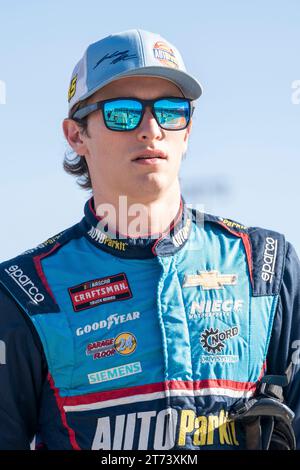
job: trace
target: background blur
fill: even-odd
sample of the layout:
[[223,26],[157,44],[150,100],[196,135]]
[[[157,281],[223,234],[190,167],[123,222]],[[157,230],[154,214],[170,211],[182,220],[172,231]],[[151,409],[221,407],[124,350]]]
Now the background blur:
[[1,166],[0,207],[1,216],[0,261],[12,257],[82,219],[84,201],[89,197],[89,193],[78,188],[74,179],[62,171],[62,159],[68,149],[60,125],[67,112],[67,92],[73,67],[89,44],[111,33],[133,28],[139,28],[157,32],[176,45],[182,54],[188,69],[203,85],[204,93],[198,102],[189,150],[180,175],[186,202],[204,204],[205,211],[236,220],[246,225],[264,226],[285,233],[300,254],[300,224],[297,209],[299,201],[300,87],[300,0],[260,0],[160,1],[123,1],[33,0],[0,0],[0,144]]

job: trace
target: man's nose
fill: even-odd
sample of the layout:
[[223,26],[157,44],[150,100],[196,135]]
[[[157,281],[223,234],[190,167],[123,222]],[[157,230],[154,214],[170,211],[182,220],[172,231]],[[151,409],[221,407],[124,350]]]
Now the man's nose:
[[142,120],[137,130],[137,135],[138,139],[144,141],[148,139],[150,140],[157,139],[161,139],[163,135],[163,130],[158,124],[152,112],[150,107],[146,107],[144,115]]

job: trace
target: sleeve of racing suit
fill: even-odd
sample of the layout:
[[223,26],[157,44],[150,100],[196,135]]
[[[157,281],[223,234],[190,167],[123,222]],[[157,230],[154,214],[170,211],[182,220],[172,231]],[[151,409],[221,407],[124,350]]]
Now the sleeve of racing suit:
[[30,449],[30,444],[37,430],[38,422],[39,401],[43,383],[46,377],[47,370],[41,342],[30,320],[13,299],[0,284],[0,450],[22,450]]
[[295,431],[297,444],[297,449],[300,449],[300,263],[297,255],[292,245],[288,243],[287,246],[285,266],[279,300],[273,326],[272,334],[267,359],[267,373],[282,375],[292,361],[292,375],[290,383],[284,390],[285,400],[286,404],[292,409],[295,414],[293,425]]

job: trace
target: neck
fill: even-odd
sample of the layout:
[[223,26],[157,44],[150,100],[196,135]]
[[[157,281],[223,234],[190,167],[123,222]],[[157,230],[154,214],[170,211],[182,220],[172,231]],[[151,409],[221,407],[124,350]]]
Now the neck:
[[167,230],[178,213],[180,206],[181,196],[179,182],[177,181],[173,188],[163,194],[155,195],[155,197],[147,198],[137,200],[127,195],[115,195],[109,198],[99,191],[94,191],[94,197],[95,211],[98,216],[102,218],[104,223],[108,225],[109,232],[118,233],[132,237],[142,237],[144,238],[155,235],[160,235]]

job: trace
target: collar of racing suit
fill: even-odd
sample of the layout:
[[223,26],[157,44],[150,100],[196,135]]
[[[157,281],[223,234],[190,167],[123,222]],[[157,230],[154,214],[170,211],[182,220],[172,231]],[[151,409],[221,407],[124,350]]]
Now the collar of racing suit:
[[192,211],[190,211],[182,198],[180,208],[175,218],[167,231],[159,237],[140,238],[142,237],[131,238],[118,233],[112,234],[107,231],[107,227],[96,214],[94,207],[94,201],[92,197],[86,202],[84,210],[85,215],[80,224],[85,236],[91,243],[97,247],[118,257],[129,258],[147,259],[157,256],[170,256],[182,249],[190,236],[192,225]]

